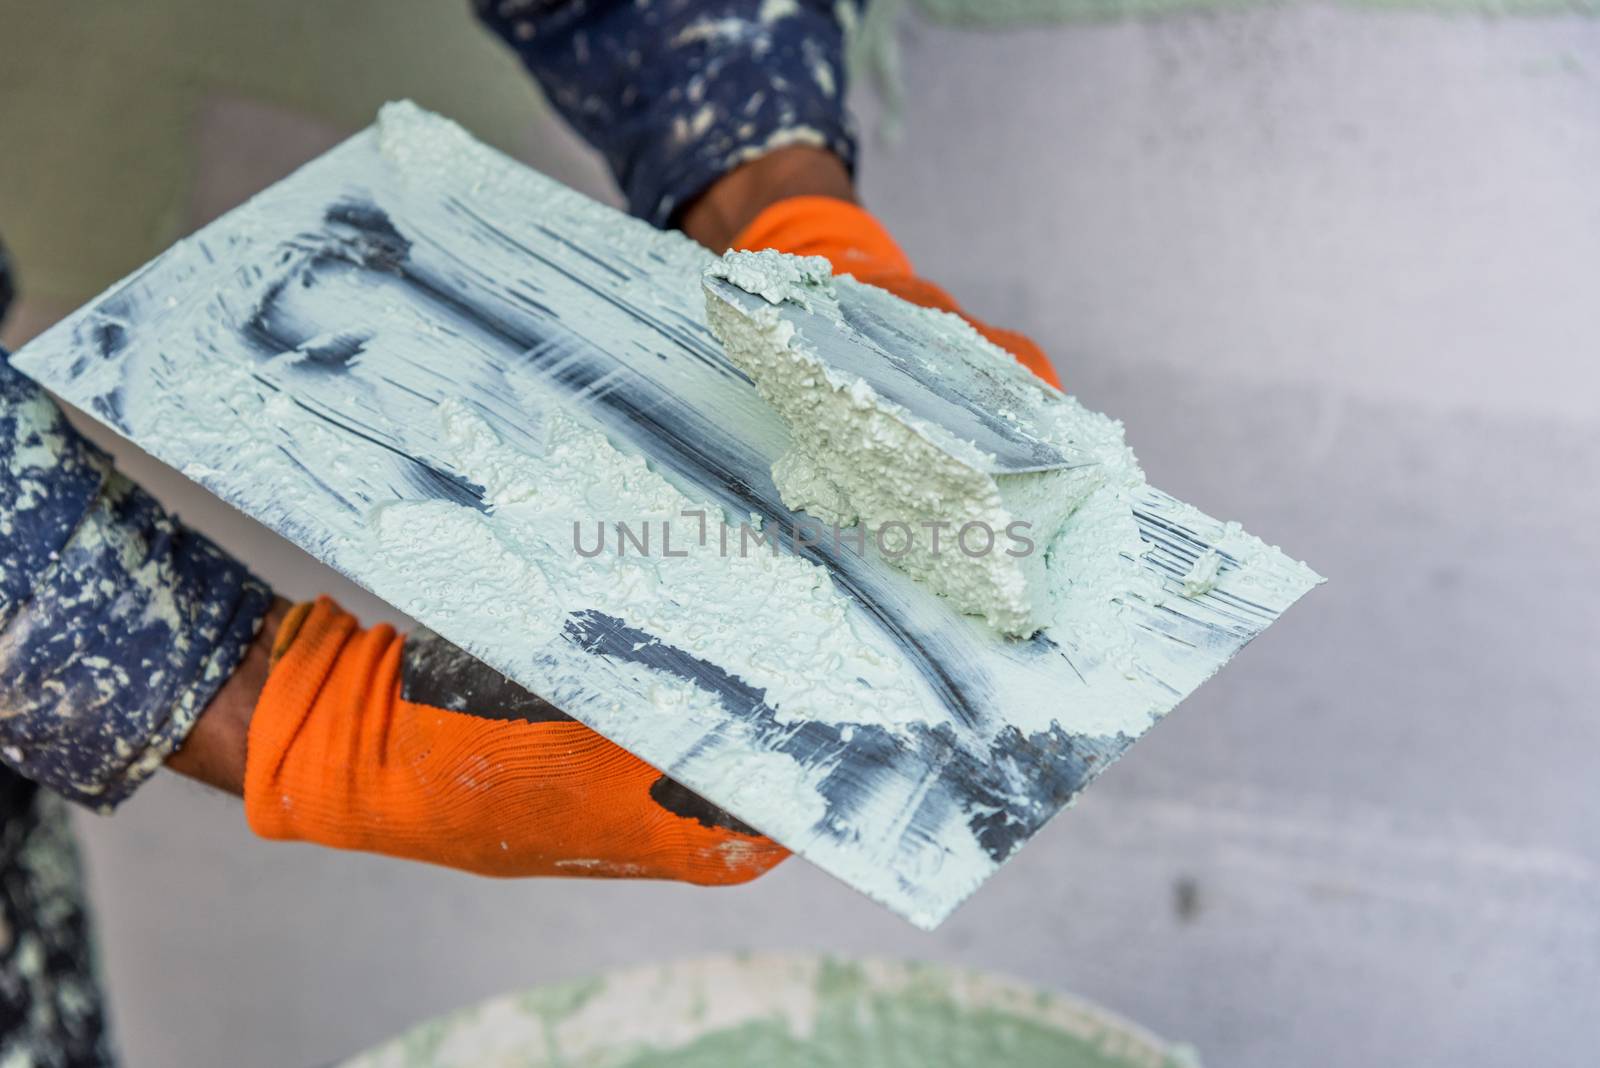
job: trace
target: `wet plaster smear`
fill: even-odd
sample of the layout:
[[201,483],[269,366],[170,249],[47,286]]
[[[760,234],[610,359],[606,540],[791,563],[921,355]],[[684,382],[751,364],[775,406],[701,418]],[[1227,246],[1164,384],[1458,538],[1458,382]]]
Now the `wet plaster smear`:
[[[1053,391],[1030,417],[1037,437],[1086,461],[1033,574],[1008,638],[1004,582],[966,605],[955,586],[890,565],[871,547],[802,544],[789,537],[797,480],[773,481],[801,441],[708,330],[702,281],[716,257],[572,193],[474,141],[450,122],[404,104],[387,106],[374,126],[177,246],[23,349],[14,362],[70,401],[435,630],[845,881],[926,928],[939,921],[1132,742],[1318,580],[1305,566],[1147,485],[1116,423]],[[618,546],[617,522],[653,541]],[[1207,552],[1216,559],[1215,576],[1191,574]]]

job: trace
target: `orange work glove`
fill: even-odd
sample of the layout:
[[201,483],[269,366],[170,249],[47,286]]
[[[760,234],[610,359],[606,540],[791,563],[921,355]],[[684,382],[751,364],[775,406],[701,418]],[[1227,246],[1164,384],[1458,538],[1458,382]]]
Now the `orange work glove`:
[[1012,355],[1036,375],[1060,389],[1060,379],[1037,344],[1019,333],[995,327],[966,314],[945,290],[915,275],[910,261],[884,227],[864,209],[847,201],[825,196],[795,196],[767,206],[733,241],[733,249],[752,251],[771,249],[791,254],[820,256],[829,260],[836,274],[850,274],[862,282],[878,286],[912,303],[958,314],[989,340]]
[[332,600],[325,598],[293,608],[276,636],[271,669],[249,726],[244,805],[251,826],[258,835],[415,859],[493,876],[556,875],[671,879],[706,885],[742,883],[763,873],[788,856],[787,851],[445,641],[426,633],[405,638],[385,624],[365,631]]

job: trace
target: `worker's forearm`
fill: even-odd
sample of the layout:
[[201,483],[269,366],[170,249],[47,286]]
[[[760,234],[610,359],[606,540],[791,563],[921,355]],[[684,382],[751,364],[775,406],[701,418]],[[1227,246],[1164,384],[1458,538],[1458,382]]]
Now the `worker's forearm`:
[[633,213],[659,227],[687,226],[685,212],[710,186],[750,161],[786,147],[809,146],[829,152],[849,169],[855,156],[854,136],[846,110],[845,25],[858,17],[864,0],[798,0],[778,5],[760,0],[684,0],[672,3],[506,4],[476,0],[480,17],[513,49],[559,113],[604,157]]
[[782,200],[798,196],[825,196],[852,202],[856,200],[850,172],[842,160],[831,151],[808,146],[793,146],[776,150],[740,166],[716,181],[685,210],[680,220],[683,233],[716,252],[727,250],[734,240],[763,209]]
[[274,598],[256,638],[247,649],[238,667],[202,712],[182,746],[167,761],[167,766],[178,773],[242,797],[250,720],[267,678],[271,650],[280,625],[290,606],[283,598]]
[[241,563],[166,512],[158,502],[111,468],[108,458],[74,430],[39,387],[16,371],[0,352],[0,559],[0,763],[74,801],[108,811],[132,794],[186,738],[199,714],[235,670],[258,630],[271,594]]

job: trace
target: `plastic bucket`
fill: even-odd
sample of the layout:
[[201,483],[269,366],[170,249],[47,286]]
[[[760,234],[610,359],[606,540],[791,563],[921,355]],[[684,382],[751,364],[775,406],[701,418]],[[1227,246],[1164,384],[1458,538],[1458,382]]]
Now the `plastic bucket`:
[[971,1066],[1047,1066],[1069,1068],[1193,1068],[1194,1055],[1079,999],[1030,987],[1005,978],[929,965],[877,960],[852,961],[815,957],[755,955],[711,958],[625,970],[508,995],[430,1021],[346,1063],[347,1068],[732,1068],[749,1065],[765,1068],[953,1068]]

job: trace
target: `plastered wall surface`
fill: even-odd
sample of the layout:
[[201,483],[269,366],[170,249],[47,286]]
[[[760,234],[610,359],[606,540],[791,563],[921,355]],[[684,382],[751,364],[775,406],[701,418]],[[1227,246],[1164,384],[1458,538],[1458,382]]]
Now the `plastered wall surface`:
[[[251,839],[234,802],[166,776],[113,819],[82,818],[118,1032],[131,1065],[325,1063],[439,1011],[509,989],[624,964],[742,947],[916,956],[997,970],[1094,999],[1227,1065],[1585,1063],[1600,1034],[1589,993],[1600,987],[1600,793],[1593,784],[1600,567],[1592,548],[1599,485],[1600,215],[1600,24],[1575,16],[1506,18],[1289,6],[982,33],[908,24],[901,45],[907,104],[896,143],[867,142],[862,188],[922,268],[985,316],[1035,335],[1090,406],[1121,415],[1152,479],[1314,559],[1330,581],[1201,691],[931,937],[797,863],[741,891],[582,882],[505,883]],[[173,2],[159,32],[80,60],[106,87],[66,85],[34,51],[67,48],[90,5],[0,5],[0,141],[53,160],[54,182],[9,163],[0,171],[0,224],[32,289],[8,341],[109,281],[185,228],[220,212],[358,125],[381,98],[414,95],[586,191],[608,195],[602,176],[456,5],[348,5],[305,55],[305,34],[271,36],[266,4],[227,5],[243,23],[179,18]],[[392,613],[125,446],[124,467],[295,597],[330,590],[371,621]],[[108,160],[80,175],[80,130],[109,129],[138,156],[140,123],[177,128],[183,191],[168,202]],[[391,49],[352,83],[326,66],[370,47],[377,25]],[[189,103],[177,119],[168,82],[134,77],[164,54]],[[240,70],[256,49],[266,74],[250,84],[198,70]],[[433,54],[394,23],[405,17],[444,45]],[[118,213],[136,217],[139,241],[99,224]]]

